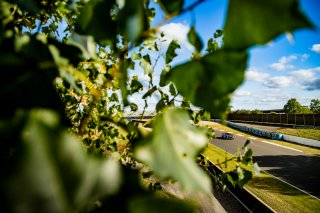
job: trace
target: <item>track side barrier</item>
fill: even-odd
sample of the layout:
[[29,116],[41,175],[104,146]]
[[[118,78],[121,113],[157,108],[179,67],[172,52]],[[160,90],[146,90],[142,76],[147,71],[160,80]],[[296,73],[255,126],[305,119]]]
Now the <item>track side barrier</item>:
[[245,125],[240,125],[227,121],[227,125],[236,129],[238,129],[242,131],[250,133],[258,136],[275,140],[283,140],[283,135],[279,133],[263,130],[258,129],[250,127],[244,126]]

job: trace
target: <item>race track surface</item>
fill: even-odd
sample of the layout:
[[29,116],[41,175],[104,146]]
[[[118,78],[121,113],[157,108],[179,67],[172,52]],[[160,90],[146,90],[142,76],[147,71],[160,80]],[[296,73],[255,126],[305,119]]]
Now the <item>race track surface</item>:
[[248,138],[251,142],[248,147],[253,150],[253,160],[258,163],[259,167],[269,173],[316,197],[320,198],[320,157],[303,153],[303,152],[268,142],[260,138],[253,137],[249,137],[239,134],[234,134],[234,140],[227,140],[221,139],[222,132],[218,130],[214,130],[217,138],[211,141],[212,144],[234,155],[235,155],[239,146],[240,150]]

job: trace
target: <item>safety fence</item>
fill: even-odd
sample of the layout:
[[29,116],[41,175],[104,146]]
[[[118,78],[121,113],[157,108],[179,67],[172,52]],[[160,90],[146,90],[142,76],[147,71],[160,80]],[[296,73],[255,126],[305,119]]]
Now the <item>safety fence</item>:
[[229,121],[241,121],[252,122],[261,123],[280,124],[288,125],[303,126],[310,126],[319,127],[320,125],[320,114],[228,114],[227,119]]
[[261,137],[277,140],[281,140],[283,139],[283,135],[279,133],[263,130],[258,129],[250,127],[244,126],[246,125],[241,125],[226,121],[227,125],[233,128],[241,130],[241,131],[250,133]]

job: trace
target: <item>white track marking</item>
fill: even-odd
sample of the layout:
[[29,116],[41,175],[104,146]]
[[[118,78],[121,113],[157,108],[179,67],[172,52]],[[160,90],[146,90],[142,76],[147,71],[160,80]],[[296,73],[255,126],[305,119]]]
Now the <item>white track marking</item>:
[[235,134],[242,137],[243,136],[245,135],[239,134]]
[[223,132],[225,131],[223,130],[218,130]]
[[[318,200],[320,200],[319,198],[313,195],[312,195],[305,191],[293,185],[282,179],[271,174],[265,170],[261,169],[263,171],[273,177],[274,177],[279,180],[297,189],[298,190],[299,190],[314,198]],[[227,152],[226,150],[221,149],[221,148],[214,145],[214,146],[224,152]],[[232,156],[236,156],[232,154],[228,152],[230,154]],[[269,141],[268,143],[270,143]]]
[[252,137],[248,137],[248,139],[256,140],[257,138]]
[[264,141],[260,141],[262,142],[277,146],[289,149],[300,152],[304,152],[303,151],[288,147],[284,146],[274,143],[263,140]]

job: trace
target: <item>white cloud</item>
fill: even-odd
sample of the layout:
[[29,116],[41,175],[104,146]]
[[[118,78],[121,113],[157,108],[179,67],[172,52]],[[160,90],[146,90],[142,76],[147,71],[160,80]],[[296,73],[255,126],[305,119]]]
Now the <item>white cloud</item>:
[[294,79],[290,76],[276,76],[268,79],[263,83],[263,85],[269,88],[281,88],[293,86],[295,85]]
[[195,49],[193,47],[188,41],[187,35],[189,31],[190,27],[187,25],[180,23],[170,23],[160,27],[159,31],[164,33],[164,35],[165,35],[163,39],[165,44],[169,44],[172,40],[178,40],[178,41],[180,45],[185,47],[190,50],[191,50]]
[[248,70],[246,73],[246,78],[251,81],[262,82],[263,82],[271,76],[267,73],[257,71],[254,69],[252,70]]
[[[285,76],[272,76],[268,73],[258,71],[254,69],[250,70],[246,72],[246,76],[247,80],[256,82],[260,83],[265,87],[272,93],[277,93],[280,88],[299,87],[304,90],[316,90],[320,89],[320,67],[313,67],[315,68],[297,70],[290,72]],[[292,59],[284,58],[280,61],[285,62]],[[240,94],[235,93],[235,95],[239,95]]]
[[320,44],[313,44],[312,48],[311,49],[313,52],[320,53]]
[[314,67],[316,68],[307,69],[303,69],[295,71],[289,73],[289,76],[293,77],[299,86],[303,89],[311,91],[320,89],[320,67]]
[[291,64],[289,63],[297,59],[297,56],[296,55],[292,55],[287,57],[285,56],[281,57],[278,61],[277,63],[274,63],[269,66],[270,68],[275,70],[278,71],[284,71],[284,70],[293,68],[295,67]]
[[302,69],[300,70],[294,71],[289,73],[289,75],[294,77],[298,79],[296,80],[300,79],[311,80],[315,78],[316,72],[315,74],[315,69]]
[[247,90],[246,90],[239,89],[235,91],[234,95],[240,97],[244,96],[248,96],[251,95],[251,92]]

